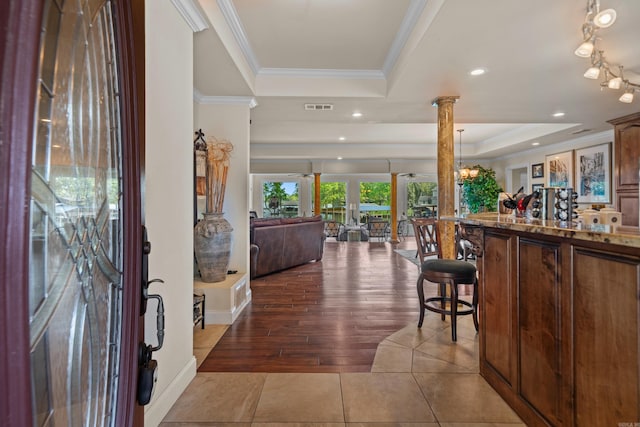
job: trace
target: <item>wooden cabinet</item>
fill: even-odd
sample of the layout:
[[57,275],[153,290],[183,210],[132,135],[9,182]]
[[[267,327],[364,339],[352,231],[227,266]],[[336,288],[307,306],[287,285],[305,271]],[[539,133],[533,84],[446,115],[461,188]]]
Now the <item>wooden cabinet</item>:
[[483,227],[483,233],[473,232],[483,240],[473,243],[483,248],[482,256],[478,257],[480,284],[480,372],[529,426],[614,426],[640,422],[640,323],[640,254],[637,248],[600,243],[529,232]]
[[494,371],[508,386],[513,387],[516,381],[516,370],[517,362],[513,347],[516,336],[516,308],[514,272],[516,271],[514,254],[516,249],[509,234],[497,232],[486,232],[485,237],[485,251],[483,259],[484,275],[492,278],[491,285],[482,288],[482,302],[484,309],[481,313],[482,322],[480,324],[482,331],[481,337],[484,341],[481,346],[483,352],[482,357],[488,368]]
[[640,148],[640,113],[630,115],[609,121],[615,128],[615,148],[614,152],[615,166],[615,175],[614,179],[616,199],[615,206],[622,214],[622,225],[639,226],[639,198]]

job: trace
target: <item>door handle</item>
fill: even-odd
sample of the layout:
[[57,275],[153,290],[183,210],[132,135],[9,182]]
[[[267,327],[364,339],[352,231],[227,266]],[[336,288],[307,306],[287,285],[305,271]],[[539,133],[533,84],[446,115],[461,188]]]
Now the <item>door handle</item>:
[[145,405],[149,403],[153,395],[155,384],[157,382],[158,368],[158,362],[152,358],[152,353],[161,349],[164,341],[164,324],[165,324],[163,299],[160,295],[156,294],[149,295],[148,288],[151,283],[164,283],[163,279],[148,279],[148,256],[151,250],[151,246],[148,240],[146,227],[143,225],[142,232],[141,277],[141,290],[140,313],[142,317],[146,313],[148,300],[153,299],[157,300],[157,304],[156,325],[157,329],[156,334],[158,342],[156,346],[148,345],[144,342],[139,342],[138,353],[138,367],[137,402],[141,405]]
[[[139,369],[138,379],[137,400],[140,405],[145,405],[149,403],[153,395],[155,384],[157,382],[158,364],[156,360],[152,359],[152,353],[161,349],[163,345],[164,337],[164,306],[162,297],[157,294],[148,295],[148,299],[155,299],[158,301],[157,310],[157,316],[156,320],[157,330],[156,334],[158,342],[156,346],[148,345],[145,343],[139,343],[139,353],[138,357]],[[153,281],[149,282],[160,281],[158,278]]]

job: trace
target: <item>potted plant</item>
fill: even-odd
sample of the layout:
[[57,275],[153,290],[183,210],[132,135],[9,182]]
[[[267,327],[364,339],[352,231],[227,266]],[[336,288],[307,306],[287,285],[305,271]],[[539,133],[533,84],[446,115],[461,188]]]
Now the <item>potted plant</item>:
[[473,168],[478,170],[478,175],[474,178],[468,178],[463,181],[461,195],[471,213],[475,213],[488,211],[491,212],[497,210],[497,200],[499,193],[503,191],[496,181],[495,176],[495,171],[490,168],[485,168],[476,164]]

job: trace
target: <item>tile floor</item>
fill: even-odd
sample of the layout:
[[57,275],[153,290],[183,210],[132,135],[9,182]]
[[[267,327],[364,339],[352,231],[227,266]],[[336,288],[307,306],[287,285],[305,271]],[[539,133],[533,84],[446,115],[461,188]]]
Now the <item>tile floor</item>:
[[[263,373],[199,373],[175,404],[161,423],[161,427],[417,427],[498,427],[525,426],[520,419],[478,373],[478,339],[469,315],[458,319],[458,342],[452,344],[449,322],[442,322],[437,314],[428,312],[422,330],[412,324],[393,334],[380,344],[370,373],[313,374]],[[206,330],[194,329],[194,352],[199,364],[227,327],[223,326],[207,325]]]

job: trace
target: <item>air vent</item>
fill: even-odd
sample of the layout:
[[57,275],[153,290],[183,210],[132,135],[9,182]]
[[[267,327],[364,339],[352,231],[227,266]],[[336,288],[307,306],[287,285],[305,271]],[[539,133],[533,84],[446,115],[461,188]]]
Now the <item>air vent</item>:
[[305,110],[309,110],[308,111],[312,110],[319,111],[323,110],[324,111],[329,110],[333,110],[333,104],[305,104]]
[[583,133],[589,132],[592,130],[590,129],[579,129],[570,133],[573,135],[577,135]]

